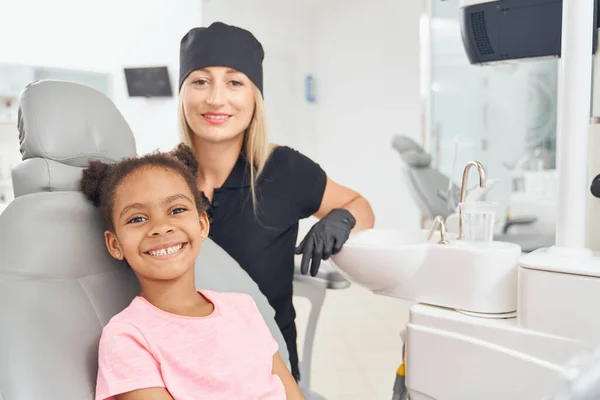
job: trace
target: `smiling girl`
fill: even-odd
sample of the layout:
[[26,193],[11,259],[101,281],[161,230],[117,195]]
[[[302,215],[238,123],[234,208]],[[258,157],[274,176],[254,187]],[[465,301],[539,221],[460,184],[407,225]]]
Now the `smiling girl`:
[[159,153],[124,160],[117,164],[92,163],[84,172],[81,184],[83,192],[100,209],[107,229],[104,235],[108,251],[116,259],[125,260],[135,273],[142,291],[125,310],[113,317],[104,329],[100,341],[96,399],[138,400],[209,399],[304,399],[298,386],[279,355],[277,345],[252,298],[246,294],[199,291],[195,288],[194,266],[203,241],[208,236],[209,226],[205,205],[196,184],[198,166],[193,151],[184,144],[171,153]]

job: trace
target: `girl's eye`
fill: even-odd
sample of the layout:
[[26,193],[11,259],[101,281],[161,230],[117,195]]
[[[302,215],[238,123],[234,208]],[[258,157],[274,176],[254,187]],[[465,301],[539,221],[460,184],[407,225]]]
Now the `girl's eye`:
[[144,220],[144,218],[142,217],[135,217],[131,219],[127,222],[130,223],[136,223],[143,222]]
[[187,209],[182,207],[180,207],[175,209],[170,213],[174,214],[177,214],[187,211]]
[[202,85],[206,83],[207,81],[204,79],[197,79],[193,81],[193,84],[198,85]]
[[238,81],[234,81],[236,80],[230,82],[235,86],[242,86],[243,84],[242,82]]

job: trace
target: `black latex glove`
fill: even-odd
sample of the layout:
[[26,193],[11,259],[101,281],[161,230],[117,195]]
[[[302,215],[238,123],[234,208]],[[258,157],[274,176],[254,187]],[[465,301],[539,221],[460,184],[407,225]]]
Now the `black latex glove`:
[[301,273],[305,275],[308,273],[309,260],[312,260],[310,271],[313,277],[317,275],[321,260],[327,260],[330,256],[338,253],[349,237],[351,231],[357,222],[350,212],[344,209],[334,209],[313,226],[297,248],[295,250],[295,254],[302,254],[301,269]]

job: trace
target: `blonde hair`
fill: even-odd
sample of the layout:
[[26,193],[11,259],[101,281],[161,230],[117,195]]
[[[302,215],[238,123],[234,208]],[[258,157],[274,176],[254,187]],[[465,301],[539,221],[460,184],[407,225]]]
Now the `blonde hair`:
[[[262,94],[256,86],[252,84],[255,101],[255,108],[253,116],[248,127],[245,132],[243,148],[242,148],[250,167],[251,182],[250,183],[253,206],[255,213],[257,212],[257,205],[256,188],[258,179],[262,173],[272,151],[277,146],[269,142],[265,108]],[[187,78],[184,82],[179,98],[178,105],[178,114],[179,132],[181,141],[192,148],[194,148],[192,139],[194,134],[187,121],[184,110],[183,103],[184,92],[186,89]]]

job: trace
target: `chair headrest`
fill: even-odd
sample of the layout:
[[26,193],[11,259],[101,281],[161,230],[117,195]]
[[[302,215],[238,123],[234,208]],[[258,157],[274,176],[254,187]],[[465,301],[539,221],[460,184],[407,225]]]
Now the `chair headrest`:
[[426,168],[430,166],[431,162],[431,156],[424,152],[423,148],[412,139],[408,137],[399,135],[394,137],[392,144],[392,147],[396,149],[405,163],[409,166],[415,168]]
[[79,190],[81,171],[91,160],[101,160],[105,162],[113,162],[136,155],[135,141],[132,131],[123,117],[111,100],[99,91],[81,84],[54,80],[41,80],[28,85],[22,92],[19,99],[18,122],[20,149],[23,161],[13,169],[13,184],[16,197],[26,194],[44,191],[64,191]]

